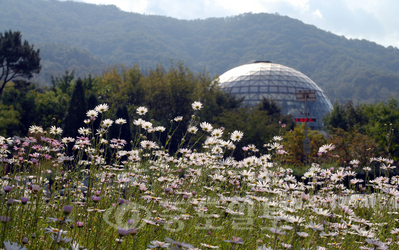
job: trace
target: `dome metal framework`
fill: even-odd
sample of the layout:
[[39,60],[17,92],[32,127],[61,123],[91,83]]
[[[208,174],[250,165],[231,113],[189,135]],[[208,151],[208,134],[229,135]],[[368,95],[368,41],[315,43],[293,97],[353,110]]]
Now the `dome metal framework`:
[[312,128],[321,129],[323,125],[322,118],[334,108],[328,98],[320,87],[308,77],[302,73],[291,68],[278,64],[272,63],[268,61],[254,61],[247,64],[241,65],[226,72],[219,77],[219,84],[223,90],[239,97],[244,97],[243,103],[251,106],[257,104],[264,98],[275,99],[281,108],[283,114],[291,115],[295,118],[301,118],[305,117],[304,110],[304,102],[300,102],[296,101],[295,91],[305,89],[316,90],[316,102],[308,102],[308,117],[315,117],[317,122],[309,124]]

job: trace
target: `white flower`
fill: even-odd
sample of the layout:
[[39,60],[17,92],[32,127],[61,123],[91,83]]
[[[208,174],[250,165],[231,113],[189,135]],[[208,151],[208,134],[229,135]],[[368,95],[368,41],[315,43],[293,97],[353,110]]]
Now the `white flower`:
[[387,188],[382,190],[389,195],[393,196],[397,197],[395,196],[399,196],[399,191],[395,188]]
[[320,153],[324,153],[332,150],[336,148],[335,147],[333,144],[328,144],[324,145],[320,147],[318,152]]
[[13,142],[13,140],[9,137],[10,138],[6,138],[2,136],[0,136],[0,144],[3,144],[7,142],[10,146]]
[[62,139],[62,143],[64,144],[68,143],[76,141],[75,140],[75,139],[71,137],[65,137],[63,138]]
[[160,132],[164,132],[165,131],[165,127],[161,126],[158,126],[154,128],[155,131]]
[[211,132],[213,128],[212,125],[206,122],[202,122],[200,125],[200,126],[202,129],[203,130],[207,132]]
[[110,119],[106,119],[102,121],[102,124],[106,127],[110,127],[113,123],[114,122]]
[[144,121],[141,125],[142,128],[146,130],[148,130],[152,128],[152,123],[150,122]]
[[202,103],[197,101],[196,100],[193,104],[192,102],[192,108],[195,110],[200,110],[202,107]]
[[115,123],[121,125],[127,123],[127,121],[126,120],[122,118],[117,118],[119,119],[115,120]]
[[32,125],[31,127],[30,125],[29,132],[30,133],[35,133],[33,134],[38,133],[43,133],[43,128],[39,126]]
[[50,134],[55,134],[53,135],[62,134],[63,130],[62,129],[58,127],[58,128],[54,126],[53,125],[50,129]]
[[297,234],[301,237],[305,238],[309,236],[309,234],[305,232],[297,232]]
[[222,136],[223,132],[223,130],[221,129],[215,129],[213,130],[211,135],[217,138],[220,138]]
[[149,110],[145,107],[139,107],[136,109],[136,113],[140,115],[145,115],[148,111]]
[[91,110],[87,111],[86,115],[91,118],[96,117],[98,116],[98,112],[95,110]]
[[74,241],[75,242],[71,242],[71,246],[72,250],[81,250],[79,249],[87,250],[87,248],[82,249],[84,248],[78,244],[78,243]]
[[159,241],[152,241],[149,243],[151,244],[147,246],[151,249],[160,248],[167,248],[172,244],[168,243],[167,243]]
[[109,108],[108,104],[99,104],[101,105],[97,105],[95,108],[95,112],[96,111],[100,113],[102,113],[108,110]]
[[174,121],[178,122],[182,121],[183,117],[182,116],[178,116],[174,118]]
[[230,139],[233,141],[237,141],[237,142],[241,140],[243,136],[243,132],[239,131],[235,130],[237,131],[234,131],[231,135]]
[[88,135],[90,133],[90,129],[81,127],[81,128],[78,129],[78,133],[84,135]]
[[219,248],[219,246],[215,246],[203,243],[200,243],[200,245],[206,248],[215,249]]
[[187,131],[190,133],[195,134],[196,134],[197,130],[198,131],[197,127],[193,126],[189,127]]
[[4,241],[4,245],[6,250],[27,250],[27,248],[19,245],[17,243],[8,241]]
[[141,147],[149,149],[156,148],[158,147],[156,143],[152,141],[144,140],[140,143]]
[[145,121],[140,118],[138,119],[133,121],[133,124],[137,126],[141,126]]

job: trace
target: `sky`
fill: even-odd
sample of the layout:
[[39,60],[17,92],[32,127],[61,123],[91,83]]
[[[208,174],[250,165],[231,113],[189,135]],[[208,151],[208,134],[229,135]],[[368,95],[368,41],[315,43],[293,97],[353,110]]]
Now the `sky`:
[[73,0],[76,1],[97,4],[112,4],[127,12],[133,12],[143,14],[165,16],[188,20],[197,19],[204,19],[212,17],[227,17],[249,12],[256,13],[278,13],[283,16],[288,16],[300,20],[305,23],[314,25],[319,28],[347,38],[360,39],[364,39],[375,42],[386,47],[391,46],[399,48],[399,0]]

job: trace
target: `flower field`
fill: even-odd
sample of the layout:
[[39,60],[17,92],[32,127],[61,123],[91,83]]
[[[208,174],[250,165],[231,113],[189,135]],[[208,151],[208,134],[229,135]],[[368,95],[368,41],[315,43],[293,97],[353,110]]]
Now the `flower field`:
[[[108,131],[111,126],[121,126],[127,121],[123,119],[110,120],[102,118],[108,109],[108,104],[102,104],[87,112],[86,127],[80,128],[78,138],[61,137],[62,128],[52,127],[46,130],[39,126],[30,126],[28,137],[0,138],[1,193],[0,218],[1,223],[0,232],[1,241],[4,249],[250,249],[398,249],[399,219],[398,211],[399,177],[394,172],[393,160],[374,156],[364,163],[354,159],[345,166],[313,163],[302,176],[293,176],[293,170],[284,164],[284,156],[288,154],[281,145],[283,138],[277,135],[263,146],[269,148],[269,154],[260,155],[254,144],[245,146],[246,155],[243,160],[232,159],[233,152],[240,149],[236,146],[245,134],[238,130],[226,135],[223,128],[214,128],[212,124],[199,120],[195,112],[203,107],[200,102],[193,102],[193,115],[188,121],[186,117],[176,117],[171,120],[171,128],[167,129],[144,119],[147,109],[139,106],[134,122],[136,134],[131,142],[116,138],[109,138]],[[318,149],[321,162],[328,162],[335,149],[335,145],[327,144]],[[175,131],[181,123],[187,123],[188,131],[182,135],[176,135]],[[172,137],[181,136],[180,145],[173,145],[176,152],[171,153]],[[97,130],[93,126],[95,120],[101,120],[101,125]],[[128,151],[124,148],[129,143],[133,148]],[[164,134],[167,139],[162,143],[160,137]]]

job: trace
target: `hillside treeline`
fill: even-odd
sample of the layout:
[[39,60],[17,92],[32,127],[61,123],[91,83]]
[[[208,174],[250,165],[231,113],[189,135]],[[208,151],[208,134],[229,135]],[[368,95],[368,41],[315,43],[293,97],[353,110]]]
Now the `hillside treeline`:
[[265,13],[255,14],[250,13],[224,18],[210,18],[203,20],[182,20],[166,17],[124,12],[112,5],[95,5],[69,1],[19,0],[2,0],[0,11],[0,30],[18,30],[22,32],[23,38],[41,48],[43,64],[43,71],[35,81],[41,85],[50,85],[52,75],[60,77],[65,70],[74,71],[77,76],[100,75],[107,65],[122,64],[131,67],[139,63],[141,70],[155,69],[157,64],[169,65],[169,60],[183,61],[195,72],[208,71],[212,76],[221,74],[234,67],[253,60],[268,60],[291,67],[302,72],[316,82],[326,93],[333,103],[337,99],[341,104],[351,100],[355,102],[375,103],[386,100],[391,97],[398,98],[399,88],[399,49],[391,47],[387,48],[365,40],[349,39],[321,30],[316,27],[288,17]]
[[[48,131],[52,125],[64,129],[63,137],[72,137],[79,136],[77,129],[87,127],[83,120],[90,119],[86,112],[105,102],[111,110],[99,116],[91,129],[93,134],[100,133],[99,120],[123,118],[128,122],[121,127],[116,124],[111,126],[111,138],[121,138],[129,142],[139,135],[163,145],[169,145],[170,152],[175,152],[181,143],[180,139],[187,133],[188,127],[195,126],[198,130],[184,145],[188,147],[194,146],[195,142],[205,140],[200,124],[207,121],[215,128],[224,129],[224,134],[228,135],[235,130],[243,131],[244,135],[233,155],[239,159],[252,154],[266,154],[271,149],[282,149],[289,154],[282,153],[280,160],[296,166],[302,166],[306,163],[303,153],[304,125],[292,123],[292,117],[281,114],[280,108],[274,100],[264,100],[255,107],[242,106],[242,100],[220,90],[216,81],[205,72],[195,73],[182,63],[171,63],[167,69],[161,66],[144,74],[137,65],[133,67],[117,66],[108,68],[101,76],[76,77],[73,72],[66,72],[60,77],[51,77],[51,87],[42,87],[26,81],[16,81],[6,87],[0,102],[0,135],[11,137],[28,135],[29,125],[41,126]],[[343,104],[336,103],[332,112],[324,120],[326,133],[308,130],[308,136],[311,140],[311,153],[308,158],[309,163],[321,161],[323,156],[319,154],[319,148],[326,144],[334,144],[341,152],[331,152],[340,156],[336,161],[344,165],[355,159],[365,162],[368,158],[382,156],[399,160],[399,142],[395,134],[399,127],[397,120],[399,113],[399,100],[393,99],[375,104],[354,104],[350,102]],[[151,123],[152,128],[162,127],[169,133],[145,132],[136,123],[140,118]],[[282,148],[274,148],[272,140],[276,136],[281,136],[285,138]],[[202,110],[193,110],[192,103],[199,100],[203,105]],[[149,111],[143,117],[136,112],[138,107],[146,107]]]
[[[7,137],[28,135],[29,125],[36,125],[48,130],[52,126],[60,127],[64,129],[63,137],[73,137],[78,136],[78,129],[87,127],[83,120],[91,118],[85,113],[104,103],[109,105],[110,109],[105,115],[100,114],[99,119],[124,119],[128,122],[120,132],[116,123],[111,130],[112,138],[123,138],[128,142],[141,131],[140,126],[133,125],[135,120],[142,119],[151,123],[153,127],[163,127],[167,131],[174,131],[171,138],[166,137],[166,133],[158,138],[155,133],[141,134],[155,141],[160,141],[160,145],[164,145],[169,140],[170,150],[174,151],[180,143],[174,138],[180,138],[187,133],[188,126],[195,126],[199,129],[198,134],[193,135],[193,141],[207,139],[200,136],[201,132],[200,122],[208,122],[215,128],[223,128],[225,135],[239,129],[246,135],[240,143],[241,148],[253,143],[262,152],[267,152],[263,145],[281,132],[281,124],[285,124],[285,130],[293,128],[292,118],[281,114],[280,109],[274,101],[266,100],[258,106],[250,108],[241,105],[241,100],[229,94],[222,92],[215,81],[207,73],[194,73],[181,63],[171,63],[169,69],[160,66],[144,75],[137,66],[131,67],[111,67],[96,77],[76,78],[73,72],[66,72],[60,77],[52,77],[52,87],[41,87],[25,81],[16,81],[5,88],[0,104],[0,134]],[[204,107],[194,112],[191,104],[196,101],[200,101]],[[143,117],[136,113],[138,107],[145,107],[149,110]],[[98,133],[100,128],[97,122],[91,133]],[[197,119],[192,121],[193,113]],[[241,150],[237,150],[237,155],[241,154]],[[181,117],[182,121],[178,121],[177,117]]]

